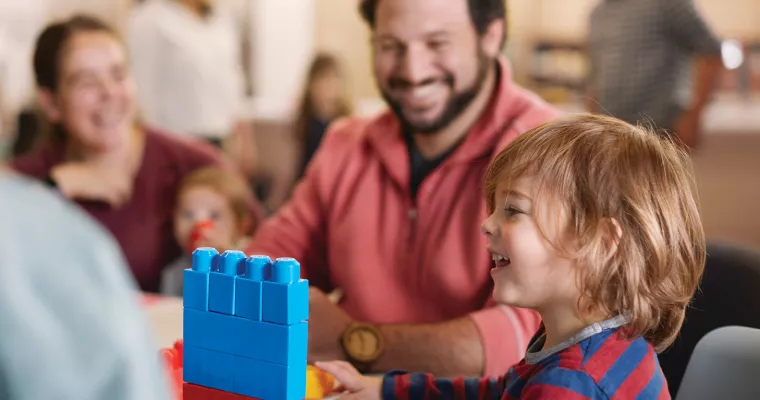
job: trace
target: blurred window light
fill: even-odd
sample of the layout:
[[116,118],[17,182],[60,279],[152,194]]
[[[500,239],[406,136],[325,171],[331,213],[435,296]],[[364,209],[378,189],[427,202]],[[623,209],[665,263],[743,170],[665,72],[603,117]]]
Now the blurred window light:
[[726,69],[733,70],[739,68],[743,64],[744,60],[744,56],[741,43],[736,40],[730,39],[722,42],[722,60],[724,65]]

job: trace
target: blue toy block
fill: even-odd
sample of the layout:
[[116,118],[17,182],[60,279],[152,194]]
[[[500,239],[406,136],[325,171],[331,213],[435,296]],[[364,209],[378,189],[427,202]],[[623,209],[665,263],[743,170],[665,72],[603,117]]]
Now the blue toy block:
[[292,258],[278,258],[272,266],[272,278],[262,283],[262,319],[265,321],[285,325],[292,325],[308,319],[309,308],[309,301],[308,296],[309,292],[308,281],[300,279],[300,264]]
[[302,364],[290,366],[278,365],[234,355],[222,353],[190,346],[185,346],[184,351],[184,357],[183,378],[186,382],[241,395],[263,399],[299,400],[305,398],[306,384],[306,364],[305,359]]
[[217,250],[212,248],[197,248],[192,255],[192,268],[184,271],[184,276],[183,301],[184,307],[204,311],[208,311],[209,279],[209,273],[215,264],[219,254]]
[[183,346],[183,379],[185,382],[203,386],[228,392],[234,392],[235,388],[234,381],[235,357],[234,355],[202,349],[190,346]]
[[272,262],[269,256],[252,256],[247,259],[244,264],[245,270],[244,274],[235,280],[235,300],[234,315],[253,320],[260,321],[262,318],[262,281],[270,278]]
[[202,272],[208,273],[213,270],[216,269],[219,253],[216,249],[207,247],[203,247],[195,250],[192,255],[192,264],[191,268],[193,271]]
[[303,322],[293,325],[282,325],[211,312],[206,312],[185,308],[184,313],[184,346],[191,346],[281,365],[299,365],[306,362],[308,343],[308,322]]
[[235,357],[235,385],[241,394],[260,399],[302,400],[306,395],[306,374],[307,366],[306,362],[296,365],[280,365],[267,363],[242,357]]
[[233,315],[235,311],[235,282],[237,275],[244,273],[244,261],[246,257],[242,251],[225,251],[219,258],[215,268],[210,272],[209,281],[208,310],[229,315]]

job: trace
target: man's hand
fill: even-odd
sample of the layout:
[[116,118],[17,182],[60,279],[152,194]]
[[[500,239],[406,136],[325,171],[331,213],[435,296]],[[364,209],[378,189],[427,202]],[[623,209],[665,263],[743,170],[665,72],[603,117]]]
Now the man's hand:
[[691,148],[696,148],[699,143],[699,133],[701,114],[700,110],[687,110],[677,119],[674,125],[675,134],[679,137],[683,144]]
[[377,400],[381,399],[382,378],[362,376],[350,363],[343,361],[330,361],[328,362],[317,362],[315,366],[333,375],[340,384],[336,391],[339,392],[349,392],[339,397],[342,399],[371,400]]
[[341,345],[342,334],[352,321],[351,317],[336,304],[328,298],[324,292],[314,287],[310,287],[309,334],[309,361],[341,360],[345,360],[346,356]]

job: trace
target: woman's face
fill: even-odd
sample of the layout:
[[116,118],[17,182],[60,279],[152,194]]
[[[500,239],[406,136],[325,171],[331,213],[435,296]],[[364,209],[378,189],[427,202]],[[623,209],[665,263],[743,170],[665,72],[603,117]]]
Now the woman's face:
[[55,122],[63,124],[71,138],[80,145],[93,150],[107,151],[125,145],[135,119],[135,85],[129,69],[125,50],[121,42],[107,32],[82,32],[74,34],[63,50],[59,73],[57,90],[53,97],[48,116]]

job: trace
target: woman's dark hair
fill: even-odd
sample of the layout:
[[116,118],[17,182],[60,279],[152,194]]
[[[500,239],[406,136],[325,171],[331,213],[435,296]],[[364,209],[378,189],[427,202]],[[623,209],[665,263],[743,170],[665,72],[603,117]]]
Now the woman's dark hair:
[[[302,146],[306,146],[309,130],[309,123],[315,117],[316,111],[313,105],[311,97],[311,86],[316,79],[325,73],[331,71],[341,72],[340,63],[337,58],[332,55],[325,53],[319,53],[314,58],[308,71],[303,91],[295,126],[296,136]],[[351,113],[350,106],[346,100],[342,99],[339,105],[337,116],[344,116]]]
[[[506,11],[505,0],[467,0],[470,16],[473,24],[478,34],[483,35],[486,31],[488,27],[493,21],[506,18]],[[380,0],[361,0],[360,5],[360,13],[363,19],[368,23],[371,28],[375,28],[376,9]],[[506,26],[505,28],[505,36],[506,34]]]
[[61,60],[63,53],[70,40],[76,33],[87,32],[104,32],[118,37],[115,31],[106,23],[94,17],[87,15],[76,15],[66,20],[57,22],[47,26],[39,36],[36,43],[33,59],[33,64],[36,82],[39,87],[54,91],[58,90]]

